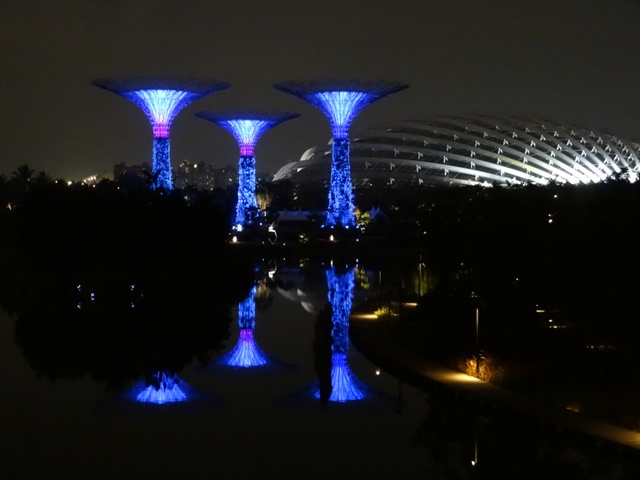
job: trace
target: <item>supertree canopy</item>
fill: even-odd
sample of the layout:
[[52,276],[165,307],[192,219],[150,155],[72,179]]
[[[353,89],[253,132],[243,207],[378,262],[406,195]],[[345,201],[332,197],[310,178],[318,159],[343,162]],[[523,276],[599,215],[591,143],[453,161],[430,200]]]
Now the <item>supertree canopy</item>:
[[333,137],[331,179],[328,202],[326,225],[330,227],[341,225],[347,228],[355,226],[355,218],[352,197],[352,187],[350,173],[348,132],[352,121],[363,108],[379,99],[409,87],[398,83],[357,81],[347,82],[325,81],[313,81],[311,82],[286,82],[275,84],[274,88],[299,97],[315,106],[330,120]]
[[170,145],[169,138],[172,121],[182,109],[194,101],[213,92],[227,88],[229,84],[216,81],[172,80],[140,78],[127,80],[115,79],[99,79],[91,82],[96,86],[118,94],[140,107],[148,118],[153,130],[153,149],[152,164],[153,188],[172,189],[172,178],[170,158]]
[[200,112],[195,115],[213,122],[229,131],[237,140],[240,150],[240,154],[238,174],[238,198],[236,208],[236,216],[234,225],[236,229],[241,229],[253,223],[258,210],[257,202],[255,197],[256,179],[255,157],[254,150],[255,145],[262,134],[271,128],[285,121],[296,118],[298,114],[281,112],[268,114],[236,113],[220,113]]

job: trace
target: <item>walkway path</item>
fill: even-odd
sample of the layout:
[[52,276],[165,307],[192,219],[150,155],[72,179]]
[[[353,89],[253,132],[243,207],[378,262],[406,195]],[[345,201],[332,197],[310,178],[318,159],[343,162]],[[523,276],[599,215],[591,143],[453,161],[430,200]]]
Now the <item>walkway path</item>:
[[418,388],[423,388],[435,382],[439,383],[502,409],[513,411],[544,423],[552,424],[588,435],[636,449],[640,449],[640,433],[602,421],[589,418],[583,415],[539,401],[441,366],[424,358],[408,337],[403,340],[389,334],[387,322],[378,320],[372,313],[378,303],[374,299],[355,308],[350,319],[350,336],[353,344],[363,355],[406,382]]

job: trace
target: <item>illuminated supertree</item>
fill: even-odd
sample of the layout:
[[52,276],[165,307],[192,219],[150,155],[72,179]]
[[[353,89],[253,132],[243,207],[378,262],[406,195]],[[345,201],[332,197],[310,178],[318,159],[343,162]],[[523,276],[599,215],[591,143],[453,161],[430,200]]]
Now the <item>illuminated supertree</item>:
[[194,101],[213,92],[227,88],[230,84],[214,81],[173,81],[161,79],[135,79],[129,80],[100,79],[92,81],[94,85],[120,95],[140,107],[150,121],[153,131],[153,149],[152,162],[153,188],[159,188],[172,189],[172,173],[170,159],[170,143],[169,138],[172,121],[182,109]]
[[236,113],[220,113],[200,112],[195,115],[212,122],[226,129],[234,136],[238,143],[240,151],[238,174],[238,198],[236,207],[235,228],[240,230],[254,222],[258,207],[255,195],[256,181],[256,175],[254,147],[260,137],[269,129],[285,121],[296,118],[298,114],[280,112],[268,114]]
[[188,400],[189,392],[190,388],[176,375],[170,375],[163,371],[158,371],[152,377],[152,381],[141,382],[133,388],[133,397],[137,402],[144,403],[164,404],[169,403],[183,402]]
[[[347,354],[349,346],[348,328],[352,302],[352,296],[354,285],[354,269],[349,269],[346,273],[338,274],[333,266],[325,272],[326,274],[328,289],[328,298],[332,308],[332,317],[333,327],[332,334],[333,342],[332,346],[331,393],[328,400],[332,402],[347,402],[364,398],[365,394],[350,369],[347,360]],[[318,391],[315,397],[321,396]]]
[[253,330],[255,326],[255,299],[256,287],[253,287],[248,297],[238,305],[238,320],[240,331],[238,342],[234,348],[220,359],[220,363],[233,367],[238,367],[245,368],[263,366],[268,363],[267,357],[258,346],[255,341],[253,334]]
[[333,135],[331,180],[328,201],[326,225],[330,227],[341,225],[347,228],[356,226],[352,197],[352,188],[349,158],[349,128],[353,120],[363,108],[379,99],[409,87],[405,84],[381,82],[363,82],[359,81],[351,82],[317,81],[313,82],[286,82],[275,84],[274,88],[299,97],[315,106],[330,120]]

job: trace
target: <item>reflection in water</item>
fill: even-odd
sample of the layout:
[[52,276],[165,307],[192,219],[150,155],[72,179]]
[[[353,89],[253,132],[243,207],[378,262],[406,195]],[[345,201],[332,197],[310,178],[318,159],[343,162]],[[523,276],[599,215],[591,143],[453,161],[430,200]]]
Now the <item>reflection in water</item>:
[[[364,398],[364,394],[359,382],[351,371],[347,361],[347,354],[349,346],[348,328],[352,302],[352,296],[354,284],[354,270],[350,269],[345,273],[341,274],[337,273],[333,265],[326,273],[328,292],[328,298],[332,308],[332,319],[333,327],[332,332],[333,345],[332,343],[331,392],[328,400],[332,402],[347,402]],[[316,392],[316,398],[321,398],[321,391]]]
[[332,392],[328,401],[337,402],[346,402],[363,399],[365,395],[362,390],[357,384],[359,383],[351,371],[347,362],[346,353],[338,353],[334,352],[332,356],[332,369],[331,373],[332,385]]
[[159,371],[154,374],[151,382],[141,382],[134,387],[133,391],[137,402],[160,404],[183,402],[188,400],[189,388],[176,374],[172,375]]
[[240,329],[239,339],[235,347],[227,354],[220,359],[221,363],[228,366],[246,368],[265,366],[268,362],[266,354],[259,348],[254,339],[253,330],[255,326],[255,322],[256,308],[255,303],[256,287],[254,286],[246,299],[239,303],[238,308],[238,321]]

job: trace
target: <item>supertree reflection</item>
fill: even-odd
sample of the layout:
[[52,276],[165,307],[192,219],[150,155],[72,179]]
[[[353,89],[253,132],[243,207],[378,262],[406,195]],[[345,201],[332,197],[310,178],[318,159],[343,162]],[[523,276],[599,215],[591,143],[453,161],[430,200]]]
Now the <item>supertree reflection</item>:
[[137,384],[133,389],[135,401],[142,403],[165,404],[170,403],[183,402],[188,400],[190,388],[175,374],[172,375],[162,371],[158,371],[152,377],[151,381],[144,381]]
[[255,341],[253,333],[255,325],[255,296],[257,289],[254,285],[248,297],[238,305],[238,320],[240,331],[238,342],[232,350],[221,358],[220,362],[226,366],[245,368],[263,366],[268,363],[267,356],[258,346]]
[[[333,338],[331,361],[331,393],[327,401],[342,403],[361,399],[365,397],[364,391],[355,375],[351,372],[347,360],[347,356],[349,345],[348,328],[352,302],[352,296],[354,284],[354,270],[350,269],[345,273],[339,274],[333,265],[326,273],[328,289],[328,299],[332,309],[332,318],[333,328],[331,333]],[[319,399],[321,394],[317,392],[315,396]]]

